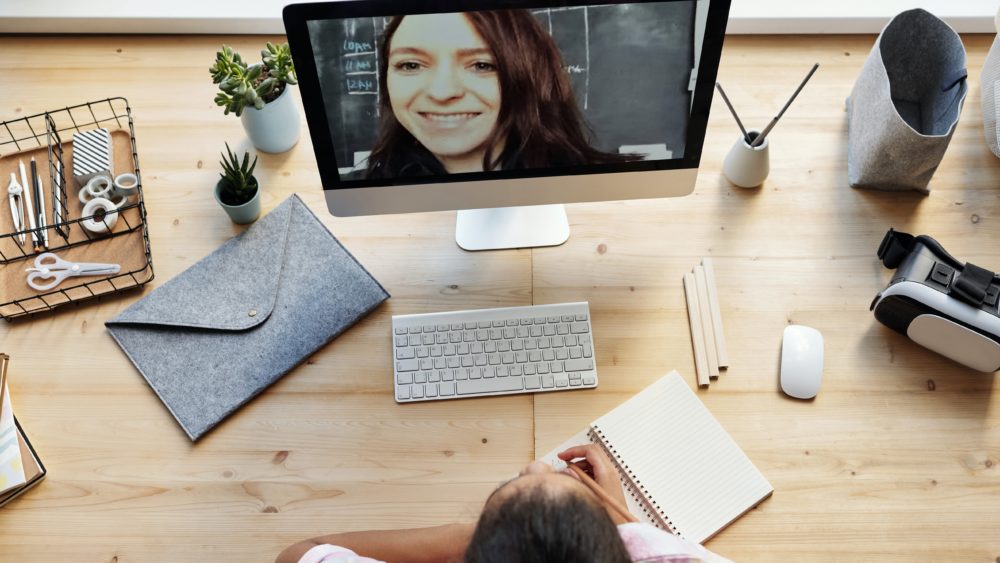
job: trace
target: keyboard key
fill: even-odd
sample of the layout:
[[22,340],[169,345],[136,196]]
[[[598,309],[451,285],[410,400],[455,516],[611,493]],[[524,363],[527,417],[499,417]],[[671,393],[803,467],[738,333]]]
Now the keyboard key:
[[533,350],[528,353],[528,361],[536,363],[542,361],[541,356],[542,355],[541,351]]
[[522,366],[518,364],[513,365],[509,366],[508,372],[510,376],[522,376]]
[[499,328],[500,327],[504,327],[505,325],[504,321],[496,320],[492,322],[492,326],[495,327]]
[[546,325],[543,329],[543,335],[546,336],[552,336],[556,335],[556,327],[553,325]]
[[444,381],[453,381],[454,379],[454,371],[456,370],[442,370],[441,375],[441,379]]
[[395,344],[397,347],[406,346],[408,345],[408,340],[406,336],[397,336],[395,339]]
[[429,353],[432,358],[438,358],[442,356],[442,347],[437,345],[429,347]]
[[416,399],[423,398],[423,385],[416,385],[411,388],[412,398]]
[[564,345],[563,337],[559,336],[550,337],[550,344],[552,348],[562,348]]
[[434,369],[438,369],[438,370],[446,368],[446,360],[443,358],[438,357],[440,358],[434,358],[433,361]]
[[407,344],[410,346],[419,346],[421,343],[421,339],[419,335],[410,335],[408,338]]
[[506,352],[506,353],[501,354],[502,363],[505,364],[510,364],[514,362],[514,353],[510,352]]
[[579,336],[579,344],[582,345],[589,344],[592,342],[590,334],[586,334],[584,335]]
[[518,391],[523,390],[523,383],[521,378],[511,378],[501,378],[460,381],[456,382],[456,390],[458,395],[482,394],[484,393],[501,392]]
[[398,373],[397,376],[397,383],[402,384],[408,384],[412,383],[412,379],[413,373]]
[[467,356],[460,356],[461,358],[461,363],[462,367],[472,367],[474,364],[474,359],[470,356],[465,355]]
[[573,359],[578,359],[582,358],[583,354],[583,352],[581,348],[577,347],[570,349],[569,354],[570,358]]
[[542,335],[543,330],[541,326],[532,326],[529,331],[529,336],[532,337],[541,337]]
[[495,368],[490,366],[483,368],[479,368],[482,378],[492,378],[497,376],[499,368]]
[[583,356],[586,358],[591,358],[593,355],[592,349],[590,344],[584,344],[583,347]]
[[516,332],[516,338],[522,339],[527,338],[529,334],[529,330],[525,327],[518,327],[515,332]]
[[563,337],[564,345],[568,347],[572,347],[577,345],[577,336],[573,335],[567,335]]
[[510,344],[508,341],[504,340],[499,342],[498,341],[497,348],[498,352],[509,352],[511,348],[510,349]]
[[440,324],[436,326],[436,331],[439,332],[445,332],[449,330],[449,325],[445,324]]
[[592,359],[572,359],[565,362],[565,369],[568,371],[592,371],[594,368]]
[[484,346],[482,342],[475,342],[470,345],[470,353],[475,355],[484,353]]
[[545,337],[542,337],[537,340],[539,349],[548,349],[550,346],[550,339]]
[[396,361],[396,372],[408,372],[417,371],[418,367],[418,361],[414,359],[409,360]]
[[408,327],[408,333],[412,335],[413,334],[418,334],[422,331],[421,330],[419,326]]
[[[463,324],[461,323],[453,323],[450,325],[450,329],[454,331],[461,330],[463,329]],[[475,328],[474,323],[472,328]]]
[[476,341],[475,331],[466,331],[464,332],[463,333],[463,342],[467,343]]
[[455,344],[460,343],[462,340],[462,333],[458,332],[451,332],[453,333],[449,333],[449,342]]
[[565,335],[570,333],[570,326],[567,324],[561,324],[557,325],[557,333],[560,335]]
[[563,373],[563,362],[559,361],[551,362],[549,366],[552,373],[556,374],[557,373]]
[[447,344],[448,342],[448,334],[446,333],[437,333],[433,336],[435,336],[435,343],[438,344]]
[[553,375],[542,375],[542,388],[554,388],[554,379]]
[[536,372],[534,364],[525,364],[523,367],[523,371],[524,375],[534,375]]
[[472,369],[469,373],[468,379],[479,379],[483,378],[484,374],[484,370],[479,368],[475,368],[477,369]]
[[561,321],[565,323],[572,322],[574,319],[574,317],[570,315],[565,315],[561,316]]
[[433,365],[431,360],[428,358],[423,359],[419,360],[419,365],[421,370],[428,370],[433,369]]
[[418,347],[420,348],[416,348],[416,357],[419,358],[427,358],[429,355],[428,348],[426,347]]
[[422,328],[422,332],[427,333],[432,333],[436,330],[434,325],[424,325]]
[[467,343],[462,343],[457,345],[457,353],[460,355],[470,355],[470,345]]
[[489,354],[488,357],[488,363],[491,365],[496,365],[500,364],[501,357],[499,353],[495,353],[493,354]]
[[497,347],[496,342],[492,341],[487,341],[484,347],[484,351],[487,353],[496,353],[497,351]]
[[443,347],[443,354],[446,356],[452,356],[456,354],[456,346],[453,344],[448,344]]
[[396,350],[396,360],[410,359],[415,358],[415,348],[400,348]]
[[436,383],[429,383],[425,385],[425,396],[429,398],[437,396],[438,387]]
[[568,351],[564,348],[559,348],[561,349],[556,350],[556,359],[559,360],[565,360],[569,359],[569,355]]
[[578,321],[586,321],[589,317],[585,314],[578,314],[576,315],[575,316],[575,320]]
[[549,363],[539,363],[535,364],[535,369],[538,374],[549,374]]
[[566,373],[559,373],[554,375],[555,382],[555,386],[558,388],[567,387],[569,382]]
[[526,376],[524,379],[524,384],[526,389],[537,389],[541,388],[541,377],[537,376]]
[[451,396],[455,394],[455,382],[450,382],[448,383],[441,383],[439,386],[440,391],[440,395],[443,397],[447,396]]
[[406,329],[402,327],[395,327],[394,330],[394,334],[399,335],[405,335],[406,333]]
[[474,356],[475,365],[478,366],[486,366],[487,364],[487,358],[485,354],[482,354]]
[[529,338],[524,341],[524,346],[525,350],[537,350],[537,339]]
[[523,341],[518,339],[519,340],[514,340],[511,342],[510,349],[514,351],[518,351],[523,350],[524,346],[523,345]]
[[396,390],[396,395],[397,399],[402,400],[406,400],[410,398],[410,388],[407,386],[399,386]]
[[528,360],[528,355],[525,351],[520,351],[515,353],[515,361],[520,364],[525,364]]
[[516,337],[516,330],[513,328],[507,328],[503,329],[503,338],[508,339],[512,339]]
[[569,385],[574,387],[581,386],[583,382],[579,379],[570,379],[569,381]]
[[549,323],[556,323],[560,322],[560,317],[556,316],[550,316],[546,318],[548,324]]
[[574,372],[568,374],[570,381],[577,380],[581,380],[581,374],[578,372]]
[[[477,327],[477,322],[466,322],[464,324],[464,330],[475,330]],[[456,325],[453,325],[453,330],[461,330],[463,327],[460,323]],[[480,328],[486,328],[484,327],[478,327]]]
[[461,358],[458,356],[452,356],[447,358],[447,367],[452,369],[461,367]]
[[587,333],[589,329],[588,327],[588,323],[584,322],[574,323],[570,326],[571,333],[575,334],[583,334]]
[[542,354],[542,359],[547,362],[551,362],[555,360],[555,354],[553,350],[544,350]]
[[510,327],[515,326],[517,326],[519,322],[517,319],[510,319],[506,320],[506,326]]
[[426,381],[427,376],[427,372],[419,372],[414,375],[414,383],[425,383]]
[[492,328],[489,332],[490,340],[499,340],[503,338],[503,333],[502,329],[496,328]]
[[477,330],[476,333],[476,339],[479,341],[484,341],[488,340],[489,336],[489,332],[486,330]]
[[489,329],[491,325],[492,324],[488,321],[482,321],[478,323],[478,328],[481,329]]
[[535,317],[534,319],[533,317],[533,322],[536,326],[537,325],[545,324],[546,320],[545,317]]
[[584,374],[582,378],[584,385],[596,385],[596,378],[592,372],[588,374]]
[[438,372],[432,372],[427,375],[427,382],[430,383],[435,383],[439,381],[440,379]]
[[451,371],[455,376],[455,380],[465,380],[469,378],[469,372],[465,369],[455,369]]
[[523,318],[519,320],[519,324],[522,326],[529,325],[533,322],[530,318]]

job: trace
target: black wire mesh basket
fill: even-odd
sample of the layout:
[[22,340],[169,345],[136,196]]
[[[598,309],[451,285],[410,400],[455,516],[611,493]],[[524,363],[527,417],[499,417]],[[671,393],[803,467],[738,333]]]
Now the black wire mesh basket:
[[[46,112],[0,123],[0,182],[16,181],[22,162],[32,159],[39,161],[37,187],[42,196],[47,222],[43,228],[40,221],[17,228],[13,201],[8,197],[0,206],[9,208],[0,213],[0,317],[6,320],[51,310],[56,307],[140,287],[154,278],[148,233],[146,212],[131,108],[125,98],[117,97]],[[84,217],[77,197],[80,187],[73,174],[72,135],[96,129],[106,129],[111,140],[114,164],[112,174],[130,173],[135,175],[136,193],[118,206],[116,211],[99,211]],[[42,252],[55,253],[68,261],[120,263],[119,273],[94,277],[69,277],[51,290],[39,291],[31,289],[25,281],[25,271]]]

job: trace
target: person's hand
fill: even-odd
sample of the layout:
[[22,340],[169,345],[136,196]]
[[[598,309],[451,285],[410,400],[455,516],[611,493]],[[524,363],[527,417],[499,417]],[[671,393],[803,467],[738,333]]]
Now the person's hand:
[[[572,463],[582,469],[595,480],[600,487],[610,494],[613,499],[620,502],[622,506],[627,506],[619,475],[611,461],[600,447],[595,444],[588,444],[573,447],[557,454],[560,459],[568,463]],[[616,514],[610,510],[614,519]],[[575,477],[577,476],[571,472],[569,473]]]

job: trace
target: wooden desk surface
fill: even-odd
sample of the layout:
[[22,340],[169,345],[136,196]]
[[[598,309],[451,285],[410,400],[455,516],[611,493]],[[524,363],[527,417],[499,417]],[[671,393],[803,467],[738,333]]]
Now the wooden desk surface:
[[[959,258],[1000,269],[1000,164],[983,143],[978,78],[991,38],[967,35],[971,87],[958,129],[927,196],[853,191],[846,183],[845,100],[872,43],[873,36],[830,37],[727,37],[720,78],[748,126],[758,128],[770,120],[814,60],[823,65],[771,136],[772,172],[764,187],[752,191],[732,187],[719,175],[722,158],[739,133],[719,97],[715,100],[696,191],[689,198],[571,205],[572,238],[559,248],[468,254],[453,243],[454,213],[338,219],[325,210],[308,134],[289,154],[260,157],[266,210],[296,191],[394,296],[382,307],[194,445],[190,442],[101,325],[143,295],[139,292],[12,324],[0,323],[0,349],[12,355],[11,388],[16,412],[50,471],[42,486],[0,511],[0,561],[268,561],[292,541],[331,531],[428,525],[476,517],[480,504],[496,483],[673,367],[694,386],[693,362],[681,278],[703,255],[715,258],[732,364],[728,373],[699,395],[776,488],[773,497],[708,543],[709,548],[736,560],[1000,560],[1000,400],[998,379],[961,368],[877,324],[867,307],[889,276],[873,254],[887,227],[933,235]],[[238,232],[211,198],[223,142],[247,146],[239,121],[216,108],[207,69],[223,41],[249,55],[260,49],[265,37],[1,37],[0,46],[0,120],[116,95],[127,97],[134,111],[156,273],[153,287],[170,279]],[[392,401],[389,335],[391,314],[578,300],[590,300],[602,383],[598,390],[398,406]],[[816,326],[826,337],[826,366],[822,391],[814,402],[790,401],[776,390],[781,331],[789,322]]]

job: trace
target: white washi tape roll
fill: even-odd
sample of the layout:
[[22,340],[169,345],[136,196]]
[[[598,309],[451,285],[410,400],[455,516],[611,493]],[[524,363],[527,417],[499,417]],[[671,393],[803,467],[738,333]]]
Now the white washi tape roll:
[[85,184],[78,194],[80,201],[85,204],[89,201],[95,198],[104,198],[110,195],[110,193],[114,186],[110,177],[102,175],[94,177]]
[[114,182],[114,189],[115,193],[127,197],[136,194],[138,191],[138,179],[136,175],[132,173],[124,173],[115,177]]
[[85,205],[82,214],[85,218],[81,223],[84,229],[95,234],[102,234],[110,232],[116,224],[118,219],[118,208],[113,202],[107,199],[98,197],[91,200]]

